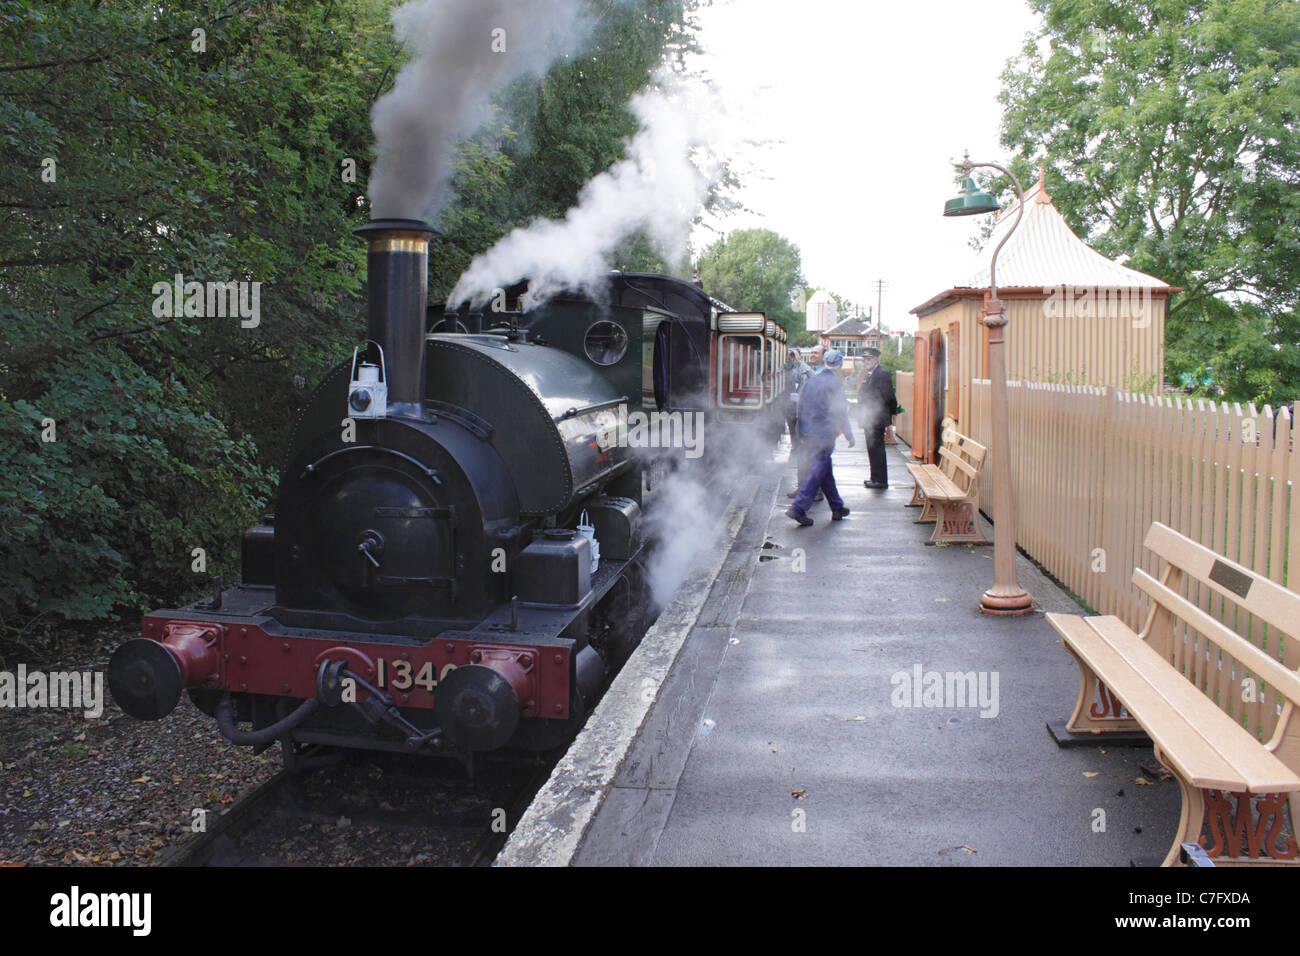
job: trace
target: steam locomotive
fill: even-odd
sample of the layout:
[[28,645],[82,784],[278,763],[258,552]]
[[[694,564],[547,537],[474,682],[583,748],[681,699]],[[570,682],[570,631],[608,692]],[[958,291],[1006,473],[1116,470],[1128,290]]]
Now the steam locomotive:
[[661,275],[611,273],[597,294],[564,294],[529,312],[510,307],[525,286],[507,290],[484,314],[427,310],[427,261],[433,231],[419,220],[375,220],[355,231],[368,242],[368,329],[366,343],[321,382],[298,417],[273,509],[242,541],[243,582],[188,607],[153,611],[142,618],[142,635],[118,647],[107,670],[111,694],[126,713],[143,720],[163,719],[186,691],[231,742],[262,750],[279,740],[289,766],[301,765],[312,749],[340,747],[444,754],[462,758],[502,748],[543,751],[571,739],[603,684],[639,643],[645,625],[645,473],[654,460],[621,443],[616,423],[637,412],[701,413],[706,428],[742,427],[770,414],[781,385],[786,333],[760,313],[736,314],[689,282]]

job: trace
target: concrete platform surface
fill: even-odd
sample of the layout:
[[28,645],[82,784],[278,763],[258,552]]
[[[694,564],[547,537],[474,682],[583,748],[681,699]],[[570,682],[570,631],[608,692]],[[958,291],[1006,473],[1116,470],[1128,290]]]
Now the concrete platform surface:
[[[594,865],[917,865],[925,866],[1106,865],[1159,862],[1168,848],[1179,814],[1178,786],[1141,768],[1156,766],[1150,747],[1057,748],[1044,723],[1069,714],[1078,690],[1078,670],[1043,617],[1045,611],[1080,612],[1076,604],[1021,556],[1018,580],[1037,602],[1035,612],[1017,619],[981,615],[977,599],[993,580],[992,547],[926,546],[932,526],[915,524],[903,445],[889,448],[890,489],[868,491],[866,453],[841,442],[833,462],[851,516],[832,523],[825,503],[813,505],[814,527],[801,528],[784,515],[792,469],[776,463],[758,479],[758,493],[723,562],[707,566],[708,579],[686,584],[706,597],[696,616],[678,614],[677,627],[688,629],[646,714],[637,709],[634,725],[615,735],[624,753],[601,750],[606,773],[584,788],[572,769],[568,792],[581,791],[582,826],[542,836],[565,851],[541,858],[509,849],[501,862]],[[634,677],[610,692],[628,694],[643,678]],[[551,807],[552,825],[571,818]]]

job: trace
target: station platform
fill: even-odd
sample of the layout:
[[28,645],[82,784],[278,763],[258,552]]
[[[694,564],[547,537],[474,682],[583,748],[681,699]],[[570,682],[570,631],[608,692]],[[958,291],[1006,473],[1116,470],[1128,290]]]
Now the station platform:
[[1119,866],[1157,864],[1168,849],[1180,813],[1177,783],[1159,780],[1151,747],[1057,747],[1044,724],[1069,715],[1079,688],[1079,672],[1042,614],[1081,608],[1021,555],[1017,579],[1036,601],[1035,612],[1013,618],[981,615],[977,599],[993,580],[992,546],[926,546],[933,526],[916,524],[904,444],[888,447],[890,488],[868,491],[866,453],[841,441],[834,457],[835,476],[851,515],[834,523],[823,501],[809,511],[816,525],[803,529],[785,515],[794,469],[779,461],[754,476],[731,511],[716,554],[704,555],[514,832],[497,865],[695,865]]

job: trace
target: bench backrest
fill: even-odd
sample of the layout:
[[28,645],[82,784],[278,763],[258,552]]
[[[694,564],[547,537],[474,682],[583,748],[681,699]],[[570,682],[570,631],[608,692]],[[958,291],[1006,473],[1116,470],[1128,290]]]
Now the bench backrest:
[[1133,582],[1154,601],[1141,635],[1189,681],[1269,747],[1292,769],[1300,769],[1300,718],[1292,722],[1292,712],[1300,702],[1300,676],[1295,672],[1300,659],[1300,595],[1243,567],[1157,522],[1151,525],[1144,546],[1165,561],[1167,567],[1160,581],[1139,568],[1134,571]]
[[986,453],[986,448],[969,437],[951,430],[945,436],[952,435],[951,443],[946,441],[940,449],[941,468],[944,472],[963,493],[970,494],[973,486],[977,481]]
[[946,455],[945,451],[951,452],[961,436],[954,428],[945,428],[942,434],[942,442],[938,454],[937,465],[944,474],[952,480],[954,468],[951,463],[950,455]]

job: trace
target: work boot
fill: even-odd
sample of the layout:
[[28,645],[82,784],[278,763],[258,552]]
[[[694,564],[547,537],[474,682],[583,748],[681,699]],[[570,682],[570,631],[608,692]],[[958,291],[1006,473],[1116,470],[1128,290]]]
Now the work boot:
[[849,508],[847,506],[837,509],[832,509],[832,521],[839,521],[851,513]]
[[801,526],[806,527],[814,525],[814,520],[805,513],[791,506],[784,514],[796,521]]

